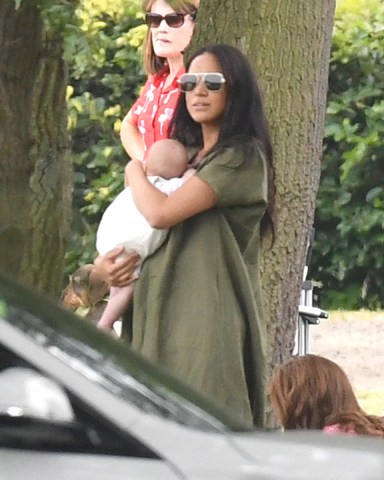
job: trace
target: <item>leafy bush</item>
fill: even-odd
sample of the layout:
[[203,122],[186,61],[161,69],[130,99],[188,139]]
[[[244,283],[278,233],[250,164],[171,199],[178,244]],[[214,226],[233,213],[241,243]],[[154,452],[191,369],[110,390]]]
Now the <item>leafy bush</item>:
[[76,11],[76,23],[71,30],[67,28],[65,39],[65,58],[70,67],[70,83],[68,90],[69,127],[73,142],[73,161],[75,172],[74,199],[74,217],[72,231],[71,245],[66,257],[67,273],[72,273],[78,266],[93,261],[95,254],[95,232],[102,213],[115,195],[123,188],[123,171],[128,158],[122,147],[119,135],[121,120],[137,96],[138,91],[144,80],[140,50],[145,32],[140,0],[81,0]]
[[383,308],[384,302],[384,162],[384,3],[380,0],[343,1],[336,13],[330,69],[328,103],[324,143],[324,156],[315,222],[316,236],[312,260],[311,275],[321,282],[320,299],[323,307],[332,309]]
[[[319,281],[321,287],[319,293],[321,305],[329,309],[379,308],[384,306],[383,264],[384,224],[384,134],[384,5],[382,0],[339,0],[335,22],[329,80],[329,92],[324,144],[324,160],[315,221],[316,233],[310,275]],[[68,11],[57,15],[53,9],[49,10],[51,21],[62,21],[61,29],[65,28],[65,55],[70,68],[70,84],[68,91],[69,125],[73,140],[73,161],[75,169],[74,210],[71,245],[67,255],[67,273],[72,273],[78,266],[93,260],[95,253],[95,233],[101,214],[123,185],[123,169],[128,158],[121,145],[119,134],[121,120],[135,99],[144,80],[144,73],[141,67],[140,48],[145,32],[140,0],[78,0],[74,18],[68,19]]]

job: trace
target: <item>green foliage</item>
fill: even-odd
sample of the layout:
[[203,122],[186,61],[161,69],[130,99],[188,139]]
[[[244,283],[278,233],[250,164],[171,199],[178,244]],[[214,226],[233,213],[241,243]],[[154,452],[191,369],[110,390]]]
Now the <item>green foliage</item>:
[[39,10],[45,27],[45,36],[51,40],[53,39],[49,37],[55,36],[61,41],[65,41],[66,38],[69,32],[78,26],[78,20],[75,14],[76,9],[81,0],[55,0],[54,2],[51,0],[14,0],[15,10],[30,8],[34,8]]
[[6,317],[8,310],[7,304],[2,300],[0,298],[0,317]]
[[76,7],[78,3],[77,1],[70,2],[67,0],[61,0],[54,2],[47,0],[41,0],[42,9],[42,15],[45,22],[46,32],[49,35],[58,33],[65,39],[70,32],[78,28],[78,20],[75,14]]
[[384,163],[384,3],[380,0],[342,1],[336,14],[330,70],[328,103],[324,144],[324,156],[315,223],[316,229],[316,238],[312,261],[311,275],[322,283],[320,294],[322,306],[331,309],[382,308],[384,304]]
[[68,122],[73,141],[73,162],[75,170],[74,201],[74,219],[72,230],[71,247],[67,254],[67,273],[73,272],[78,266],[92,261],[95,255],[95,232],[102,213],[113,198],[123,187],[124,167],[128,158],[121,145],[119,134],[121,120],[137,96],[138,91],[144,80],[140,49],[145,33],[141,8],[141,1],[113,0],[81,0],[75,13],[77,27],[68,28],[65,37],[65,58],[70,67],[70,84],[68,88]]
[[[382,0],[339,0],[335,23],[329,81],[329,92],[324,144],[324,157],[315,223],[316,233],[310,276],[321,282],[320,301],[322,307],[351,309],[384,307],[383,247],[384,241],[384,96],[384,6]],[[130,107],[144,81],[140,55],[140,49],[145,31],[140,0],[56,0],[38,0],[47,3],[45,17],[52,30],[64,31],[65,57],[70,67],[70,85],[68,89],[69,126],[73,140],[73,161],[75,169],[74,210],[71,245],[67,255],[67,273],[73,272],[78,266],[93,260],[95,253],[95,233],[101,214],[123,185],[123,170],[128,158],[122,148],[119,136],[121,120]]]

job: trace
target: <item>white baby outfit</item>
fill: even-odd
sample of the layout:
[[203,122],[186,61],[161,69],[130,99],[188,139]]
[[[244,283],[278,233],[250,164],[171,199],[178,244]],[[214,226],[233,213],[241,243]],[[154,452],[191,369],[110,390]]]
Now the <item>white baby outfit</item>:
[[[130,188],[126,187],[115,199],[106,210],[103,215],[98,228],[96,240],[96,247],[101,256],[116,247],[123,245],[126,251],[134,251],[138,252],[143,260],[157,250],[164,241],[168,233],[168,229],[155,229],[151,227],[145,218],[139,211],[136,206],[132,197]],[[164,193],[168,195],[180,187],[183,182],[182,178],[165,179],[158,176],[147,176],[148,180],[157,188]]]

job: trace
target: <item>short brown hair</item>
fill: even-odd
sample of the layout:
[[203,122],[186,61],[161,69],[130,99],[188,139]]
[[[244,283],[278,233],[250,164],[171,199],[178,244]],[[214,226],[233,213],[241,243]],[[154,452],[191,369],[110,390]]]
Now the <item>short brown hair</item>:
[[[157,56],[154,51],[150,29],[149,28],[143,46],[143,60],[144,68],[147,74],[156,74],[164,68],[166,59]],[[188,13],[195,18],[196,16],[200,0],[165,0],[175,12],[182,13]],[[142,7],[145,13],[150,12],[152,7],[156,0],[143,0]]]
[[347,375],[336,363],[326,358],[311,354],[293,357],[275,370],[270,385],[270,396],[272,404],[282,424],[285,429],[322,429],[328,424],[328,418],[341,412],[351,412],[364,413],[359,405]]

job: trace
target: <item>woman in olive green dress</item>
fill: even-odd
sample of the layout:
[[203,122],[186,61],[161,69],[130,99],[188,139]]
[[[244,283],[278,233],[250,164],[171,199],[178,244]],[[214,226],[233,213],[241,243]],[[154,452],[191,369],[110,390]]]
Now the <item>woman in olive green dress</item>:
[[[128,165],[126,172],[136,206],[154,228],[170,228],[168,239],[158,251],[144,262],[140,276],[135,287],[132,322],[127,329],[132,347],[156,363],[166,367],[175,375],[218,403],[259,426],[263,425],[266,370],[266,330],[263,315],[259,267],[260,241],[267,229],[272,229],[273,199],[273,172],[271,144],[260,91],[253,71],[246,57],[238,49],[225,45],[212,45],[198,50],[187,63],[187,73],[182,75],[179,82],[181,93],[169,133],[189,148],[190,166],[197,169],[196,174],[174,193],[168,197],[149,184],[140,161],[132,160]],[[129,282],[135,258],[115,264],[104,257],[97,262],[111,283],[117,285]]]

